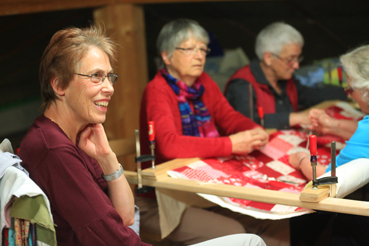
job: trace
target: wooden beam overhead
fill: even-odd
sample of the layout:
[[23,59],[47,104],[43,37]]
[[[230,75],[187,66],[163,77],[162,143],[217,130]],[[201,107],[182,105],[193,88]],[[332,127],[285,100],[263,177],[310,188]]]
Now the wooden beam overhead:
[[[66,10],[70,9],[91,8],[101,7],[106,5],[123,3],[140,4],[172,3],[189,2],[203,2],[226,1],[224,0],[0,0],[0,16],[26,14],[41,12]],[[256,1],[254,0],[248,0],[251,1]]]
[[54,11],[58,11],[71,9],[88,8],[93,8],[106,5],[116,1],[112,0],[78,0],[80,1],[72,0],[0,0],[0,16],[11,15],[26,14],[42,12]]

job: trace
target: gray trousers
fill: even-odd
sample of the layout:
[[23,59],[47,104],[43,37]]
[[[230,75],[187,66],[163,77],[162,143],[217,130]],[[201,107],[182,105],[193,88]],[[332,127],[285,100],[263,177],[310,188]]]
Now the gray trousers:
[[[203,209],[192,207],[187,208],[182,216],[181,222],[167,237],[170,241],[183,243],[185,245],[195,244],[209,240],[229,235],[243,233],[250,233],[258,235],[265,241],[266,245],[281,246],[290,246],[290,240],[289,219],[279,220],[266,220],[256,219],[250,216],[237,213],[227,209],[217,206],[207,209]],[[136,197],[136,204],[140,209],[140,233],[144,239],[146,235],[154,236],[159,239],[161,234],[160,229],[158,209],[158,205],[156,201],[148,198]]]
[[234,234],[232,235],[226,236],[209,240],[201,243],[195,244],[189,246],[222,246],[226,245],[231,246],[266,246],[265,242],[258,236],[253,234]]

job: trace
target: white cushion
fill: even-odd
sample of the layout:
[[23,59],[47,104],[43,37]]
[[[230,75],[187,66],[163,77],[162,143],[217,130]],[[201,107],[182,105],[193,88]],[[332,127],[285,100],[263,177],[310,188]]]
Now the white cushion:
[[[336,190],[338,198],[342,198],[358,189],[362,187],[369,182],[369,159],[365,158],[360,158],[339,166],[336,170],[336,175],[338,178],[338,182]],[[332,172],[327,172],[318,178],[330,176]]]

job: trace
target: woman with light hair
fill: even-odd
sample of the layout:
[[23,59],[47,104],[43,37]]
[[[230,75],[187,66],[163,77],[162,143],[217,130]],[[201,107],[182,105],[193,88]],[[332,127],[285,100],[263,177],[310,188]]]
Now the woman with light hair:
[[[340,59],[347,75],[348,86],[345,90],[347,94],[350,94],[360,107],[361,111],[365,114],[369,114],[369,44],[355,49],[341,56]],[[336,166],[338,167],[358,158],[369,158],[369,140],[367,136],[369,133],[369,116],[365,116],[358,124],[353,124],[351,128],[357,127],[356,131],[346,143],[346,147],[342,149],[336,159]],[[310,157],[306,152],[299,152],[290,156],[290,164],[303,173],[308,179],[312,180],[312,171]],[[317,165],[317,177],[331,170],[330,166],[327,168],[321,165]]]
[[23,160],[22,164],[28,171],[30,176],[45,193],[49,199],[56,231],[57,244],[61,246],[86,245],[148,245],[140,240],[139,236],[129,227],[134,223],[135,217],[134,197],[130,187],[123,173],[123,169],[109,145],[103,125],[109,103],[114,92],[114,86],[118,78],[113,69],[116,59],[116,44],[104,34],[103,30],[95,25],[83,29],[72,27],[61,30],[54,34],[44,52],[42,57],[39,71],[41,88],[43,114],[36,119],[23,139],[20,146],[19,157]]
[[[348,87],[345,90],[359,105],[362,112],[369,115],[369,45],[364,45],[353,50],[345,54],[340,57],[341,62],[346,72],[347,76]],[[330,245],[338,246],[349,245],[367,245],[369,240],[367,230],[369,227],[369,218],[366,216],[361,216],[337,213],[334,215],[333,230]],[[369,116],[365,116],[361,121],[350,126],[345,125],[352,130],[356,129],[355,133],[351,137],[346,143],[345,148],[341,150],[339,154],[336,158],[336,166],[338,167],[354,160],[361,158],[369,158]],[[311,180],[312,178],[312,171],[310,157],[306,152],[299,152],[290,156],[290,164],[296,168],[301,170],[303,174]],[[330,165],[327,167],[318,164],[317,169],[317,177],[331,170]]]
[[[261,123],[261,120],[258,114],[258,109],[262,109],[264,113],[263,123],[265,128],[269,128],[286,129],[298,125],[308,125],[311,123],[307,113],[298,113],[299,106],[308,107],[315,105],[325,100],[330,100],[335,99],[346,100],[346,96],[342,88],[332,86],[320,89],[311,88],[303,86],[298,81],[293,78],[294,71],[299,68],[300,63],[303,58],[301,55],[304,42],[302,35],[293,27],[283,22],[275,22],[264,28],[258,35],[256,39],[255,50],[257,58],[247,65],[238,70],[229,80],[225,89],[225,96],[233,107],[238,111],[247,116],[253,115],[254,122]],[[252,92],[252,98],[248,97]]]
[[[324,110],[318,109],[312,109],[309,113],[309,117],[312,121],[312,125],[311,129],[320,134],[329,134],[338,136],[343,138],[346,140],[350,139],[355,132],[358,126],[358,122],[355,120],[335,119],[326,114]],[[352,85],[352,81],[356,81],[353,83],[355,84],[354,88],[363,89],[369,87],[369,62],[367,58],[369,51],[368,46],[362,46],[354,51],[345,55],[341,56],[341,61],[344,66],[347,73],[351,75],[350,79]],[[352,93],[352,89],[344,90],[348,94]],[[365,94],[364,96],[366,97],[369,95]]]
[[[177,158],[187,158],[196,157],[205,158],[229,156],[233,154],[246,154],[265,145],[268,141],[268,135],[263,128],[233,109],[229,104],[215,82],[203,71],[207,53],[209,40],[208,34],[196,21],[185,19],[177,19],[166,24],[162,29],[157,40],[157,48],[164,66],[146,86],[141,103],[140,126],[141,149],[143,154],[150,154],[148,134],[148,121],[153,121],[155,125],[155,147],[156,165]],[[247,216],[238,214],[217,206],[205,209],[188,206],[176,206],[171,213],[171,220],[179,223],[168,223],[166,233],[163,228],[163,218],[159,211],[158,203],[153,192],[145,197],[137,196],[135,200],[141,211],[141,231],[142,235],[149,233],[158,237],[164,236],[171,241],[183,243],[187,245],[226,235],[245,232],[256,233],[268,243],[261,233],[265,233],[269,238],[270,245],[278,245],[274,242],[289,240],[289,231],[288,224],[284,226],[275,221],[258,220]],[[237,218],[250,219],[245,223]],[[149,167],[152,163],[148,163],[143,167]],[[255,237],[260,238],[250,233],[250,237]]]
[[[207,32],[195,21],[186,19],[180,19],[169,22],[162,28],[157,41],[158,52],[165,67],[158,71],[155,77],[144,90],[141,111],[141,126],[142,132],[147,132],[147,120],[154,121],[156,126],[157,159],[159,163],[175,158],[200,157],[204,158],[248,153],[265,145],[268,141],[268,135],[260,125],[256,124],[231,108],[229,104],[215,83],[203,70],[206,58],[209,51],[208,45],[209,39]],[[142,133],[142,144],[147,148],[147,135]]]

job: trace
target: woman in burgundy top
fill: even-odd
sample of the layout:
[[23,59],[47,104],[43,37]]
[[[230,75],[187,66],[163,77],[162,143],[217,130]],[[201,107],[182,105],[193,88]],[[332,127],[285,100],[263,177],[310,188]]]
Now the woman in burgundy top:
[[36,119],[21,143],[19,155],[23,161],[24,166],[29,172],[31,177],[48,196],[55,224],[58,245],[146,245],[132,229],[128,227],[134,223],[134,199],[131,190],[116,156],[109,146],[105,132],[102,124],[105,120],[107,108],[114,91],[113,86],[119,76],[113,73],[112,63],[115,59],[115,45],[111,40],[104,36],[100,29],[94,26],[85,29],[69,28],[59,31],[53,36],[42,57],[40,69],[40,78],[44,113]]

